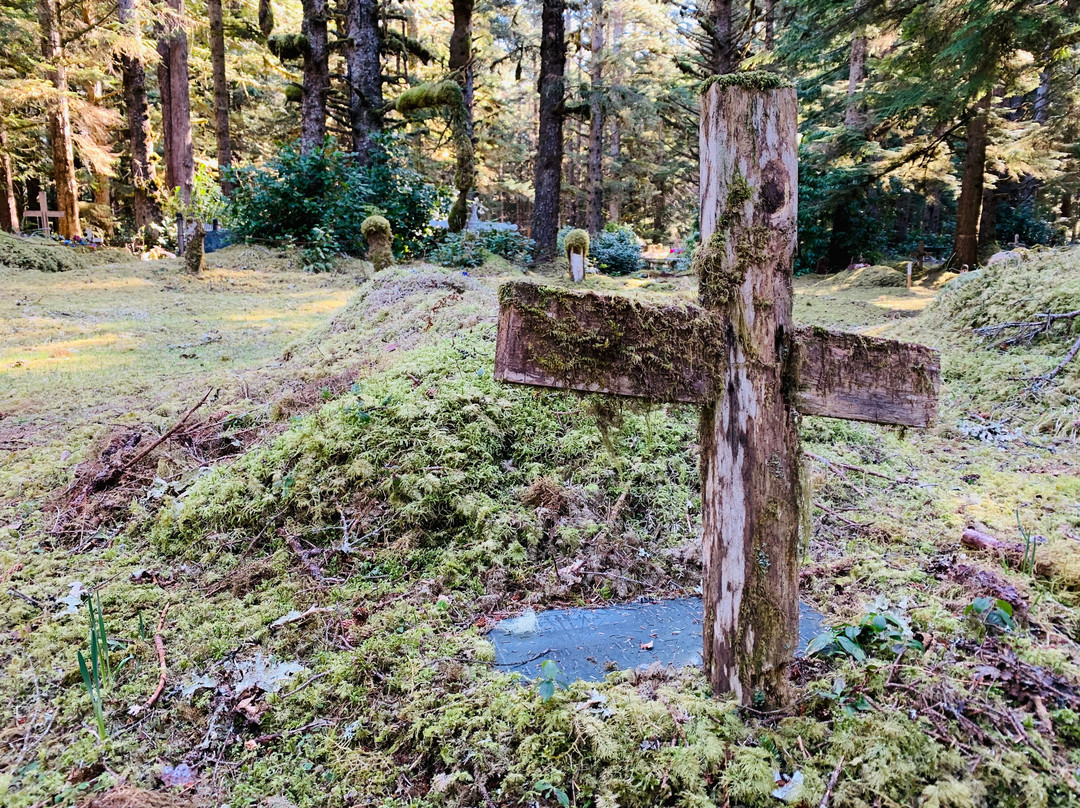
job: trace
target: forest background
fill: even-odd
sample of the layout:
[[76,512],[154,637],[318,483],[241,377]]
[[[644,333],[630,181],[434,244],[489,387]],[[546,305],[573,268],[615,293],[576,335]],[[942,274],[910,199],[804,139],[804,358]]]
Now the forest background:
[[[923,3],[900,0],[673,1],[359,0],[118,0],[4,0],[0,15],[0,223],[6,231],[32,230],[40,190],[63,216],[52,224],[65,241],[84,236],[88,225],[112,244],[175,244],[175,214],[222,223],[244,237],[297,244],[310,268],[332,268],[336,254],[361,254],[366,246],[359,224],[371,213],[384,213],[394,226],[396,251],[465,266],[477,259],[461,231],[474,198],[489,218],[517,224],[520,235],[489,236],[483,246],[510,257],[549,260],[557,253],[559,228],[587,227],[612,272],[637,267],[638,239],[690,253],[697,241],[697,105],[711,75],[750,69],[772,69],[797,80],[801,107],[799,271],[832,271],[860,262],[922,256],[973,266],[1004,244],[1059,244],[1077,237],[1079,3],[969,0]],[[432,218],[448,219],[450,230],[430,227]]]

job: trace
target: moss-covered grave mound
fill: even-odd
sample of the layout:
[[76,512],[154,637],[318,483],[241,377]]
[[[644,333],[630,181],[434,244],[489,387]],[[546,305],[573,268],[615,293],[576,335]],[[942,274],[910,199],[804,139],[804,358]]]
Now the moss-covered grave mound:
[[16,237],[0,232],[0,267],[16,270],[34,270],[44,272],[61,272],[80,268],[85,265],[81,258],[73,249],[54,244],[42,239]]

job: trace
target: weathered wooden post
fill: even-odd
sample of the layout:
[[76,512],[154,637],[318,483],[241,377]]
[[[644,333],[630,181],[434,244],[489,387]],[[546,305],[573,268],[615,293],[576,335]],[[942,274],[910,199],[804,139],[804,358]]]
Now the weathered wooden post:
[[177,255],[183,255],[186,253],[186,237],[184,216],[182,212],[178,212],[176,215],[177,241]]
[[915,427],[929,425],[936,410],[940,363],[936,352],[922,346],[792,325],[792,270],[797,206],[796,99],[794,89],[772,74],[738,74],[717,80],[704,98],[701,127],[701,219],[703,242],[695,256],[701,305],[647,305],[629,298],[568,291],[521,282],[503,286],[494,375],[502,381],[699,404],[703,536],[704,662],[714,695],[732,693],[743,703],[766,707],[782,705],[789,696],[788,674],[798,639],[798,546],[805,515],[795,412]]
[[714,692],[732,692],[743,702],[777,705],[785,700],[788,670],[798,638],[798,555],[800,520],[800,461],[793,393],[796,387],[793,344],[792,273],[797,231],[797,106],[795,89],[769,74],[735,74],[718,78],[704,96],[700,124],[701,248],[695,257],[701,305],[725,315],[724,347],[727,363],[721,398],[702,407],[700,429],[704,540],[705,668]]

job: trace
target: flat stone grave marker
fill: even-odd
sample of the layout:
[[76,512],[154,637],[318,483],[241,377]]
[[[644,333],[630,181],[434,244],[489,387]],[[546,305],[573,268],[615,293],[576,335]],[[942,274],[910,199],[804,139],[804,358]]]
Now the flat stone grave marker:
[[[531,679],[538,675],[543,661],[554,660],[570,680],[601,681],[612,670],[636,669],[656,662],[677,668],[702,665],[702,636],[704,609],[700,596],[658,600],[643,599],[637,602],[594,608],[572,608],[526,613],[498,622],[486,637],[495,647],[495,666],[506,672],[518,672]],[[807,604],[799,604],[799,640],[796,655],[804,653],[808,642],[823,631],[822,615]]]
[[937,353],[927,347],[794,325],[792,314],[792,271],[797,232],[797,109],[795,89],[773,74],[738,73],[717,78],[703,97],[700,127],[700,202],[701,246],[695,256],[700,306],[681,301],[650,305],[626,296],[608,296],[519,282],[502,288],[494,375],[501,381],[647,399],[654,402],[686,402],[698,405],[703,539],[703,665],[715,696],[732,693],[741,703],[772,709],[790,701],[789,671],[799,639],[798,576],[800,537],[808,514],[797,427],[800,413],[920,428],[930,423],[936,411],[941,362]]

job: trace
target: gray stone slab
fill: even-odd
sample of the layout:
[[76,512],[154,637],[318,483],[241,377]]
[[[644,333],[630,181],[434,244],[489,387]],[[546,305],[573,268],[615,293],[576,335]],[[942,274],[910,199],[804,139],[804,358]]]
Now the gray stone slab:
[[[570,680],[601,681],[610,670],[636,668],[658,662],[676,667],[702,664],[703,605],[699,597],[658,600],[647,600],[598,608],[574,608],[525,613],[499,622],[486,637],[495,646],[496,666],[502,671],[516,671],[530,678],[534,678],[545,660],[555,660]],[[809,640],[823,631],[822,615],[807,605],[800,604],[798,655],[803,653]]]

